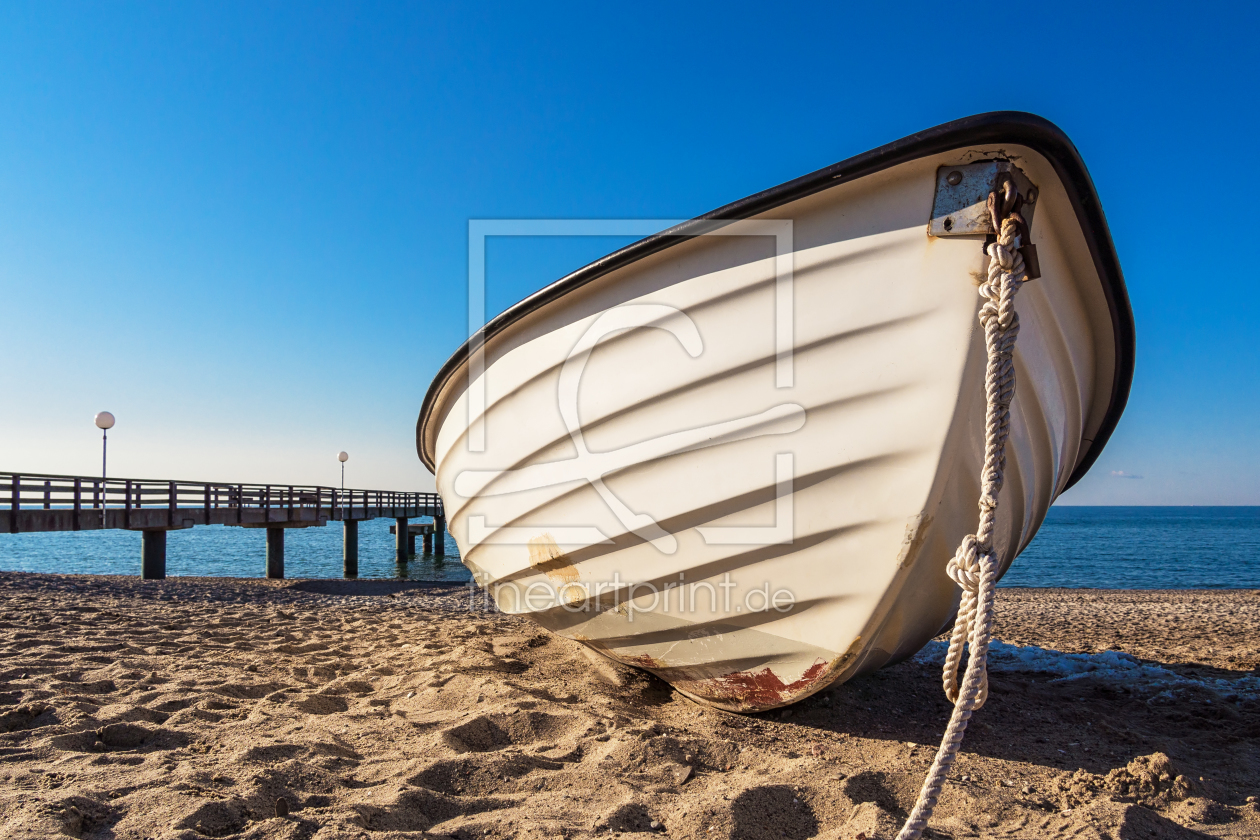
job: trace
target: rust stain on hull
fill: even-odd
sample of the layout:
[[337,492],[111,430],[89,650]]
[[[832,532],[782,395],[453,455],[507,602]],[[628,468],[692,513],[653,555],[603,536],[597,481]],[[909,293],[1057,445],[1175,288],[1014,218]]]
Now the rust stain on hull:
[[651,670],[684,694],[700,702],[728,711],[747,713],[763,711],[791,704],[828,686],[855,661],[862,648],[862,640],[859,636],[843,654],[830,661],[818,659],[796,680],[786,683],[769,667],[756,671],[737,671],[715,677],[691,677],[648,655],[615,656],[620,662]]
[[528,546],[530,566],[545,574],[553,582],[564,584],[577,582],[579,575],[578,571],[569,561],[550,534],[546,533],[528,540]]
[[666,664],[659,661],[649,655],[638,655],[622,656],[616,657],[623,663],[646,669],[653,670],[668,668]]
[[898,557],[897,568],[903,568],[912,564],[917,557],[927,536],[933,517],[929,515],[920,515],[913,518],[907,525],[902,547]]
[[819,658],[799,679],[787,684],[768,667],[756,672],[740,671],[712,678],[697,680],[678,680],[673,684],[680,689],[717,705],[735,706],[742,711],[752,711],[779,706],[791,701],[805,689],[814,684],[827,669],[827,663]]

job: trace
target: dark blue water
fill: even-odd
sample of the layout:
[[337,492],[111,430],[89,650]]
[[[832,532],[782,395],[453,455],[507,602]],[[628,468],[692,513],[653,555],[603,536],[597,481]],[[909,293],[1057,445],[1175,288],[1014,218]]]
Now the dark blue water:
[[[1002,586],[1121,588],[1260,588],[1260,507],[1053,507],[1034,540],[1000,582]],[[0,535],[0,570],[90,574],[139,574],[141,534],[124,530],[36,534]],[[168,532],[167,568],[169,575],[262,576],[264,572],[265,531],[216,526]],[[468,581],[469,573],[459,561],[457,545],[448,537],[445,559],[422,555],[402,567],[394,561],[394,537],[387,532],[392,520],[380,519],[360,523],[360,577]],[[287,577],[338,578],[342,575],[341,527],[335,523],[325,527],[289,530],[286,535],[286,573]]]
[[[76,574],[140,574],[141,533],[117,530],[100,531],[12,534],[0,534],[0,570]],[[174,575],[261,577],[265,575],[265,530],[222,526],[203,526],[167,532],[167,574]],[[444,558],[420,554],[405,565],[395,561],[395,536],[389,533],[393,518],[359,522],[359,578],[467,581],[470,575],[459,559],[458,548],[448,534]],[[326,526],[290,529],[285,534],[285,573],[288,578],[342,578],[342,526],[336,522]]]
[[1039,533],[1002,579],[1001,586],[1154,589],[1215,588],[1260,588],[1260,507],[1052,507]]

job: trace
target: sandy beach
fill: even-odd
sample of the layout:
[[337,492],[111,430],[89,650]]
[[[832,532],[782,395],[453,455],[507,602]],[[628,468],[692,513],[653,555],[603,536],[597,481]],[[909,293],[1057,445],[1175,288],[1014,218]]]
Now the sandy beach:
[[[187,578],[145,583],[136,578],[0,574],[0,838],[349,838],[442,837],[488,840],[655,836],[701,840],[841,840],[892,837],[912,803],[948,715],[933,645],[917,658],[824,692],[784,712],[742,717],[699,707],[642,672],[591,660],[579,646],[487,608],[461,587],[378,581],[281,581]],[[929,833],[929,837],[1134,838],[1260,837],[1260,592],[1250,591],[1007,590],[1000,591],[990,701],[976,716]]]

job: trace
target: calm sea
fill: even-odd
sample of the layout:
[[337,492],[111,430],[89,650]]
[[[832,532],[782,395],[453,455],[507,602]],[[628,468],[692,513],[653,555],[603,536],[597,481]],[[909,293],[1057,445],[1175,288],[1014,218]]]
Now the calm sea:
[[[101,531],[12,534],[0,534],[0,570],[76,574],[140,574],[141,533],[116,530]],[[265,575],[265,529],[218,526],[202,526],[167,532],[167,575],[252,577]],[[447,536],[445,557],[419,554],[407,564],[395,563],[395,537],[388,532],[394,519],[363,520],[359,525],[359,578],[467,581],[471,576],[460,560],[455,542]],[[323,527],[289,529],[285,536],[285,573],[288,578],[342,578],[342,526],[334,523]]]
[[[1036,538],[1002,579],[1002,586],[1122,588],[1260,588],[1260,507],[1053,507]],[[138,574],[141,534],[121,531],[0,535],[0,570],[89,574]],[[167,565],[169,575],[260,576],[264,573],[265,531],[214,526],[168,532]],[[387,531],[393,520],[381,519],[360,523],[360,577],[466,581],[469,577],[453,540],[448,539],[445,559],[424,555],[401,567],[394,559],[394,537]],[[288,577],[337,578],[342,574],[341,527],[333,526],[290,530],[286,535],[286,573]]]
[[1260,507],[1075,507],[1053,506],[1038,534],[1001,581],[1002,586],[1156,589],[1207,588],[1260,588]]

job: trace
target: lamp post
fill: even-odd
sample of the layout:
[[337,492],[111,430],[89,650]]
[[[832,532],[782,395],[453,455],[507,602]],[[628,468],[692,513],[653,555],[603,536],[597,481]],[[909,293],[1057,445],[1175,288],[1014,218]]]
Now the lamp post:
[[115,425],[115,417],[111,412],[105,411],[101,411],[96,414],[94,420],[96,426],[102,430],[102,480],[106,479],[107,431]]
[[102,430],[102,481],[100,498],[102,519],[102,527],[105,527],[106,490],[107,464],[107,431],[115,425],[115,417],[111,412],[102,411],[95,414],[94,421],[95,425]]
[[345,463],[348,459],[348,453],[344,451],[340,451],[337,456],[338,461],[341,462],[341,488],[344,492],[344,477]]

